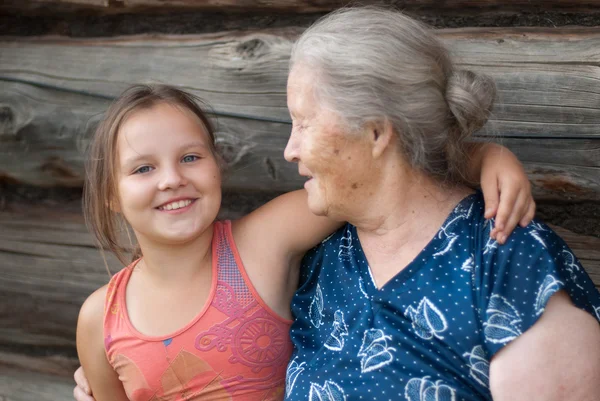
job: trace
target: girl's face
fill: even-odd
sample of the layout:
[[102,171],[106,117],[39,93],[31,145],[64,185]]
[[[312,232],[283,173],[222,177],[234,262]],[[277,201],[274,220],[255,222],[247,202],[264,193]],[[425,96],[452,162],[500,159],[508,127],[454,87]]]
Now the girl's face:
[[182,244],[196,239],[212,224],[218,213],[221,201],[221,177],[218,162],[211,150],[209,137],[201,123],[191,113],[166,103],[160,103],[148,109],[136,111],[122,124],[117,137],[117,176],[118,202],[116,208],[130,224],[140,242],[163,244]]

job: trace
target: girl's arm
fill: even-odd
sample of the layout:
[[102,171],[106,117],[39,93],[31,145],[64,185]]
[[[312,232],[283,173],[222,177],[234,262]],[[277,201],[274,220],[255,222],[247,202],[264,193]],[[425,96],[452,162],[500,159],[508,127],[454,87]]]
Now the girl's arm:
[[535,214],[535,204],[531,192],[531,185],[522,165],[514,154],[509,150],[501,145],[490,143],[473,143],[470,148],[470,162],[469,179],[473,182],[480,182],[485,202],[485,218],[495,217],[495,226],[490,235],[500,243],[504,243],[517,224],[524,227],[532,220]]
[[106,293],[106,285],[90,295],[81,308],[78,321],[76,340],[79,359],[83,367],[93,394],[96,401],[129,401],[121,383],[116,373],[108,362],[104,348],[103,331],[103,317],[104,301]]
[[[469,174],[480,179],[486,207],[486,218],[496,217],[494,229],[490,235],[502,244],[517,225],[525,226],[533,219],[535,212],[535,204],[531,192],[531,186],[521,163],[511,151],[500,145],[488,143],[486,144],[473,144],[470,148],[470,165]],[[248,232],[254,244],[262,241],[265,248],[283,252],[291,258],[300,256],[340,226],[340,222],[313,215],[308,208],[306,190],[299,190],[282,195],[246,216],[236,223],[239,227],[238,232]]]
[[[535,203],[532,196],[530,183],[522,165],[511,151],[500,145],[489,143],[485,144],[473,144],[470,148],[470,166],[469,173],[475,182],[480,180],[486,207],[485,218],[495,217],[495,228],[490,235],[502,244],[517,225],[525,226],[533,219],[535,212]],[[298,190],[278,197],[240,220],[242,226],[251,227],[253,238],[258,231],[270,249],[276,243],[278,249],[287,252],[291,257],[301,255],[341,225],[341,223],[313,215],[308,208],[306,190]]]
[[335,221],[325,217],[313,215],[308,206],[307,192],[302,189],[281,195],[249,214],[240,219],[236,224],[247,230],[252,236],[253,242],[263,242],[271,250],[276,243],[277,249],[284,252],[286,257],[293,258],[297,256],[301,256],[308,250],[317,244],[342,225],[342,222]]

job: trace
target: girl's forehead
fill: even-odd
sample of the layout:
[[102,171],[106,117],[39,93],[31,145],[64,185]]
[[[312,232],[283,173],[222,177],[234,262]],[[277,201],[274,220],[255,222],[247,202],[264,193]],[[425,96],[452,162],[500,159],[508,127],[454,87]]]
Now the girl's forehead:
[[197,134],[202,134],[201,137],[208,137],[208,133],[206,128],[198,116],[195,115],[192,111],[185,108],[167,103],[160,103],[150,107],[132,111],[123,122],[119,130],[119,136],[125,134],[129,136],[134,135],[155,134],[172,135],[177,132],[191,132]]
[[191,111],[166,103],[161,103],[150,107],[132,112],[122,124],[117,135],[116,146],[119,153],[148,151],[159,152],[163,150],[167,150],[184,142],[202,143],[205,147],[210,147],[210,140],[208,132],[198,117]]

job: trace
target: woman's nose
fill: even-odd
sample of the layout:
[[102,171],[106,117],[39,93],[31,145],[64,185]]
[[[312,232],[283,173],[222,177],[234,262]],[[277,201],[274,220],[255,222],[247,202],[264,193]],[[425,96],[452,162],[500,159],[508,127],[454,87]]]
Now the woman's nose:
[[286,161],[291,162],[299,162],[299,142],[296,135],[293,130],[289,138],[284,151],[284,157]]

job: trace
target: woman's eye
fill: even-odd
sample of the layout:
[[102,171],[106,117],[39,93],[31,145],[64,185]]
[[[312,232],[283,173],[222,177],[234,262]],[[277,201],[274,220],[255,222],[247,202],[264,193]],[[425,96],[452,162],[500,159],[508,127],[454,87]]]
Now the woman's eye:
[[297,131],[303,131],[306,127],[305,125],[301,125],[299,124],[294,127],[294,129]]
[[142,166],[140,167],[134,171],[134,174],[142,174],[150,172],[153,169],[149,166]]
[[183,157],[182,161],[185,163],[189,163],[195,161],[199,159],[199,157],[195,155],[187,155]]

